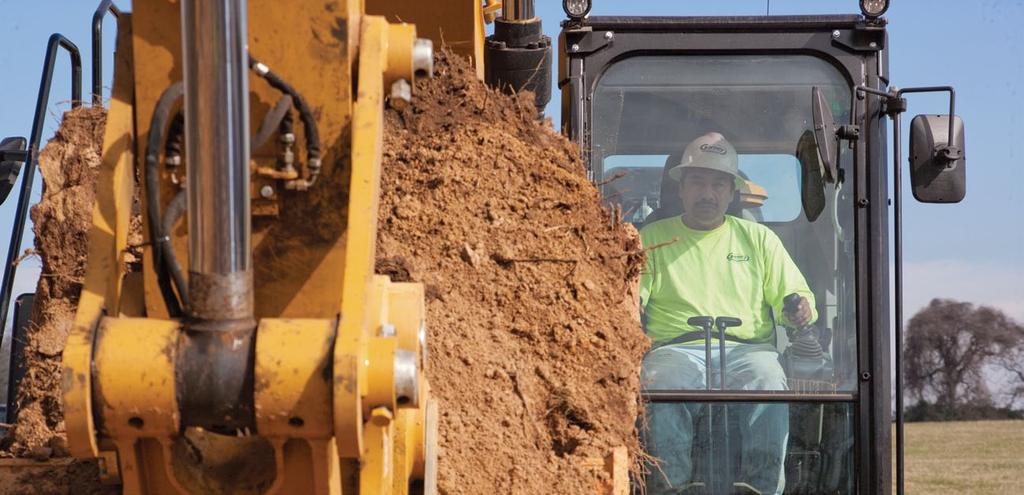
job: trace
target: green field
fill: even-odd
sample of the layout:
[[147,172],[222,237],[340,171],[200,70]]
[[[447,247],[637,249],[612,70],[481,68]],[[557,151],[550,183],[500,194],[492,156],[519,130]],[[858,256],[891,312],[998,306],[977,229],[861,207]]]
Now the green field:
[[905,432],[906,490],[907,495],[932,494],[986,495],[1024,494],[1024,421],[985,421],[975,422],[907,423]]

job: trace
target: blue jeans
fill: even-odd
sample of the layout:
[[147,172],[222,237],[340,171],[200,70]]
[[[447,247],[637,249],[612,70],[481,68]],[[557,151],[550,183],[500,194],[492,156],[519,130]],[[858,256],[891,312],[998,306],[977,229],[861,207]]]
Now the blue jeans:
[[[702,443],[694,453],[694,421],[704,405],[693,403],[652,403],[647,406],[645,441],[648,452],[659,460],[658,466],[650,466],[651,474],[647,476],[648,495],[675,494],[690,482],[693,471],[692,455],[710,455]],[[729,404],[729,413],[738,415],[742,448],[740,472],[736,481],[746,482],[764,494],[781,494],[785,486],[784,461],[788,436],[788,404]],[[706,362],[704,342],[662,346],[651,351],[643,359],[642,384],[648,390],[704,390],[710,373],[712,387],[718,389],[720,370],[718,342],[713,341],[710,367]],[[726,369],[725,390],[786,390],[786,377],[776,349],[772,344],[730,344],[726,348]]]

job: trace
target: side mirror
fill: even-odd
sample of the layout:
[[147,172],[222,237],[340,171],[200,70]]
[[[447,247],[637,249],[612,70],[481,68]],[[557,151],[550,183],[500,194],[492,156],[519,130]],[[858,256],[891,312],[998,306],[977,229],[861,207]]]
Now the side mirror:
[[805,130],[798,141],[796,154],[801,170],[801,204],[807,220],[811,222],[815,221],[824,209],[826,200],[825,196],[823,174],[824,167],[813,131]]
[[814,130],[813,135],[823,168],[823,177],[826,182],[835,183],[837,175],[837,165],[835,161],[838,145],[837,130],[832,112],[829,104],[820,88],[812,87],[812,115]]
[[22,137],[9,137],[0,141],[0,205],[4,202],[15,185],[22,166],[27,161],[28,157],[26,150],[27,140]]
[[964,147],[964,128],[962,120],[954,115],[951,129],[949,115],[916,115],[910,124],[910,164],[911,184],[913,195],[918,201],[928,203],[956,203],[962,201],[966,192],[966,177]]

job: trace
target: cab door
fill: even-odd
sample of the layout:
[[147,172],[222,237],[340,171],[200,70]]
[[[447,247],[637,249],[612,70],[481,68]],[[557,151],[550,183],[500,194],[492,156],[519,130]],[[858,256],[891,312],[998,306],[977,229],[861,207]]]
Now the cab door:
[[[877,102],[855,99],[854,86],[886,87],[885,30],[864,25],[860,16],[798,16],[745,18],[591,18],[563,25],[560,48],[563,129],[577,142],[607,205],[639,229],[672,228],[683,213],[678,183],[668,176],[688,143],[709,132],[719,132],[735,147],[744,184],[727,213],[751,229],[768,229],[806,280],[817,318],[805,328],[790,328],[777,305],[761,304],[741,326],[757,340],[735,338],[739,331],[704,328],[651,312],[644,323],[654,345],[642,364],[646,414],[639,423],[646,448],[662,462],[648,468],[647,493],[822,493],[888,493],[891,489],[888,287],[884,121]],[[837,122],[858,126],[860,136],[853,146],[839,149],[836,170],[823,170],[813,139],[812,89],[821,91]],[[728,275],[679,282],[717,298]],[[671,307],[672,290],[653,289],[647,305]],[[687,265],[648,262],[648,272],[687,270]],[[702,260],[707,264],[735,262],[738,258]],[[754,360],[749,351],[756,345],[761,352]],[[736,315],[708,314],[712,319]]]

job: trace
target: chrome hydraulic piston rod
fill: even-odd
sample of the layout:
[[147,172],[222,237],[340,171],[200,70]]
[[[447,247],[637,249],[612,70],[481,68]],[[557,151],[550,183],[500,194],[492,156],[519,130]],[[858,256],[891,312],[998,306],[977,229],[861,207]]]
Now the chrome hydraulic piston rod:
[[502,18],[506,21],[510,22],[521,21],[527,21],[535,18],[534,0],[506,0],[502,2]]
[[185,98],[185,129],[188,164],[188,202],[190,294],[194,294],[193,317],[205,320],[251,318],[253,301],[251,277],[248,122],[249,116],[245,0],[182,0],[182,20]]
[[190,314],[179,344],[178,383],[182,420],[186,425],[228,430],[248,428],[252,420],[252,338],[254,330],[253,283],[251,264],[248,75],[246,0],[181,0],[187,166]]

